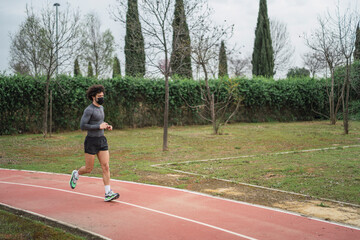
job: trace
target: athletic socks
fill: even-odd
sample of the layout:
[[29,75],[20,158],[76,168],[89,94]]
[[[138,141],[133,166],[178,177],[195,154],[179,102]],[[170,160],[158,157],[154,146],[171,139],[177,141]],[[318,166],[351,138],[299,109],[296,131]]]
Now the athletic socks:
[[105,194],[108,194],[111,190],[110,185],[105,185]]
[[77,170],[75,173],[75,178],[78,179],[79,179],[79,174]]
[[[105,185],[105,201],[111,201],[111,200],[119,198],[119,194],[117,193],[113,193],[111,189],[110,185]],[[79,174],[77,170],[74,170],[72,173],[70,181],[70,186],[73,190],[76,186],[77,181],[79,178]]]

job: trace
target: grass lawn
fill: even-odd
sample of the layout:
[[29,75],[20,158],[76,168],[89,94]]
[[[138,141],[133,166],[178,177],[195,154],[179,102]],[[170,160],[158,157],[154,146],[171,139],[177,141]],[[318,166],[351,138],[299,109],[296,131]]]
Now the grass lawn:
[[352,148],[300,153],[295,152],[290,154],[280,155],[266,155],[244,158],[225,160],[201,162],[193,162],[181,164],[168,165],[174,169],[199,174],[210,177],[231,180],[237,182],[247,183],[309,195],[318,197],[335,199],[351,203],[360,203],[360,162],[359,157],[360,151],[360,147]]
[[50,239],[55,240],[61,240],[65,239],[70,240],[77,240],[86,239],[65,232],[62,230],[44,225],[43,223],[26,218],[15,215],[6,211],[0,210],[0,239],[7,240],[14,240],[12,239],[21,240],[33,239],[42,240],[46,240]]
[[[279,152],[360,144],[360,122],[350,122],[350,135],[344,135],[341,122],[334,126],[324,121],[319,122],[269,123],[242,123],[228,125],[224,130],[224,135],[212,135],[211,126],[170,127],[169,132],[169,151],[162,153],[162,128],[124,129],[105,133],[109,143],[111,159],[110,163],[112,178],[142,182],[149,182],[143,178],[144,175],[159,174],[165,175],[172,172],[168,170],[152,168],[152,164],[249,155],[259,155]],[[231,160],[197,164],[182,164],[175,167],[181,169],[194,171],[212,177],[216,177],[265,186],[348,202],[360,204],[360,147],[341,150],[333,150],[310,153],[299,153],[284,155],[271,155],[259,156],[248,159],[239,158]],[[86,133],[79,131],[55,134],[50,138],[45,139],[40,135],[28,135],[0,136],[0,168],[22,169],[64,173],[70,174],[73,169],[78,168],[84,164],[83,143]],[[96,162],[92,176],[101,176],[101,168]]]

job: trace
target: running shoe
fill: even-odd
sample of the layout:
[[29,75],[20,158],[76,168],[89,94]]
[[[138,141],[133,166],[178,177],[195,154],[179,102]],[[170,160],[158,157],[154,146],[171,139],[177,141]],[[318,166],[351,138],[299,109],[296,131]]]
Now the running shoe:
[[114,193],[112,192],[114,191],[110,190],[111,191],[106,194],[105,195],[105,202],[108,202],[119,198],[120,194],[119,196],[119,193]]
[[70,187],[73,189],[75,189],[78,178],[77,175],[78,177],[78,172],[77,170],[73,170],[70,181]]

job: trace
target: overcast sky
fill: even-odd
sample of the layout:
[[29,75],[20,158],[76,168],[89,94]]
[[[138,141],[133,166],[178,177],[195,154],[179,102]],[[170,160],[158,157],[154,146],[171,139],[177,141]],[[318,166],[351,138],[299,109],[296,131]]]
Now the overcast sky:
[[[44,0],[0,0],[0,52],[1,56],[0,61],[0,72],[6,71],[10,73],[8,62],[9,63],[10,33],[15,33],[21,24],[25,19],[25,12],[26,4],[31,4],[36,10],[41,8],[47,4],[53,5],[57,1],[61,6],[65,6],[66,2],[70,2],[73,8],[79,7],[81,14],[84,15],[90,12],[95,12],[100,16],[102,24],[102,30],[109,28],[112,32],[119,47],[117,53],[120,57],[123,69],[124,60],[123,47],[124,32],[123,27],[111,19],[108,12],[109,6],[115,4],[116,0],[71,0],[73,1],[59,0],[50,1]],[[301,36],[305,33],[310,33],[317,25],[317,17],[324,14],[328,10],[334,12],[334,7],[338,0],[268,0],[268,12],[269,18],[276,19],[287,24],[292,43],[295,48],[294,66],[303,67],[301,55],[308,51]],[[244,55],[252,55],[254,36],[259,5],[259,0],[208,0],[210,5],[214,10],[214,22],[222,24],[225,19],[228,24],[234,24],[234,35],[232,42],[242,47],[242,51]],[[341,7],[345,8],[350,5],[353,8],[360,8],[360,0],[339,0]]]

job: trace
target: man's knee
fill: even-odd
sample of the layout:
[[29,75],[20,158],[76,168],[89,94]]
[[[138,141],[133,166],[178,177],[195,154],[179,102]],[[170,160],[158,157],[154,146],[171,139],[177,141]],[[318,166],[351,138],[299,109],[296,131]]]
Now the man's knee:
[[101,165],[104,172],[108,172],[109,170],[109,164],[107,163],[105,164],[103,164]]
[[93,169],[94,168],[90,166],[86,166],[85,169],[86,173],[91,173]]

